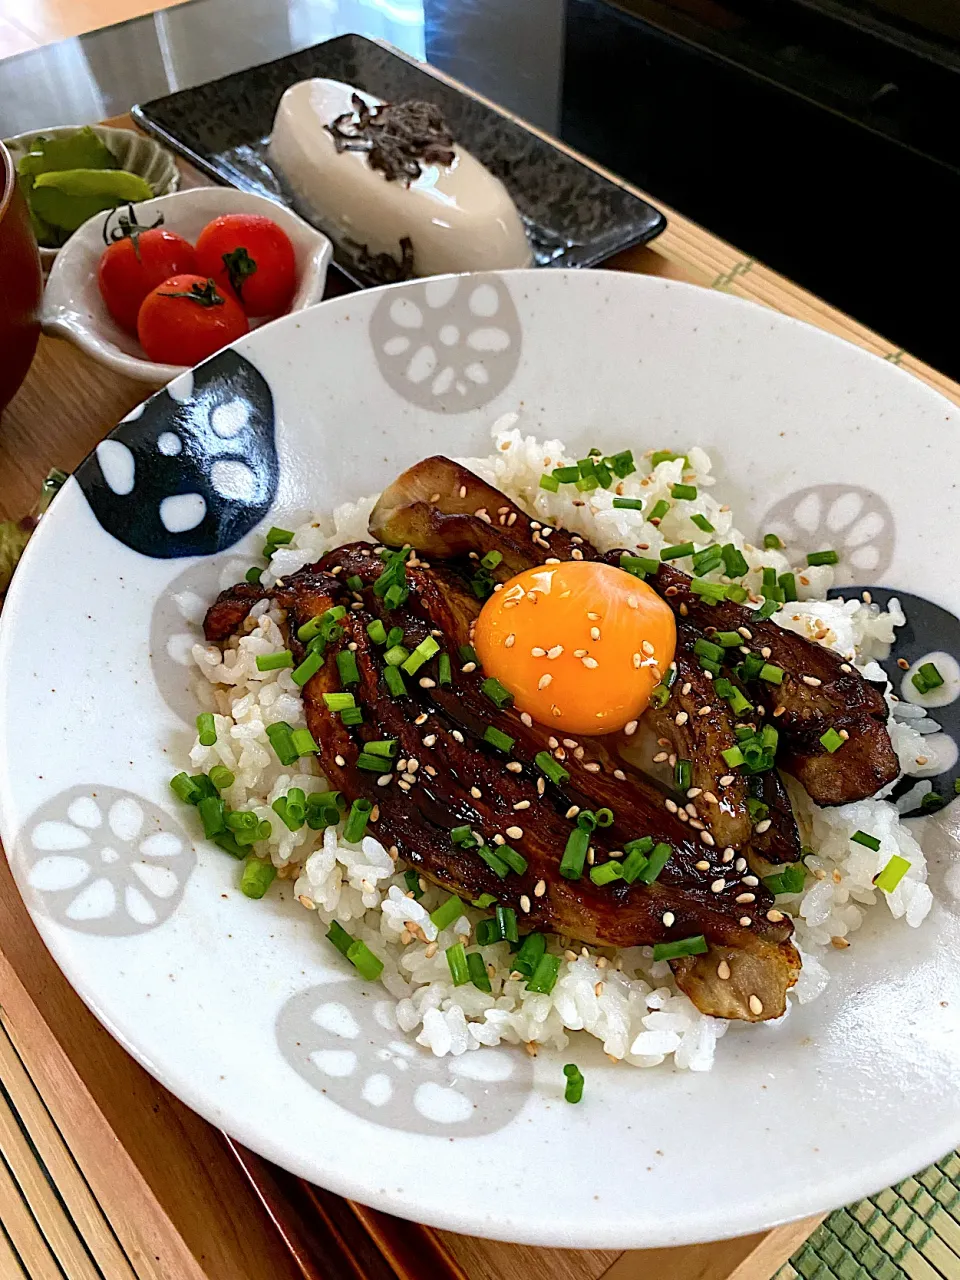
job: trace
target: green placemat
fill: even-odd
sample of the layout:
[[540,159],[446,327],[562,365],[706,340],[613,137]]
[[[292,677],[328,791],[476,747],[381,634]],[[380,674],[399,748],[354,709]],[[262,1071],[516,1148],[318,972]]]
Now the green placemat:
[[831,1214],[772,1280],[887,1280],[960,1280],[960,1153],[954,1151],[922,1172],[863,1201]]

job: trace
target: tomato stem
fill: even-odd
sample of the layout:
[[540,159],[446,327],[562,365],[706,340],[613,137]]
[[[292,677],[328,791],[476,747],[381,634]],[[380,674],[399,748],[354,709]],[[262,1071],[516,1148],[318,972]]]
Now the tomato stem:
[[184,298],[194,302],[201,306],[208,307],[223,305],[225,301],[224,297],[217,291],[216,284],[212,278],[208,278],[204,284],[194,283],[189,290],[177,291],[163,291],[159,295],[174,298]]
[[245,247],[240,246],[235,249],[222,255],[222,260],[232,286],[238,297],[242,299],[242,289],[244,281],[258,269],[256,260],[252,258]]
[[[127,207],[126,215],[118,208],[110,212],[105,219],[102,231],[104,243],[108,245],[127,239],[131,240],[137,260],[141,261],[139,237],[144,231],[154,229],[163,224],[164,220],[163,214],[159,214],[156,221],[148,226],[141,225],[137,219],[134,206],[131,202]],[[110,228],[111,221],[116,214],[119,225]]]

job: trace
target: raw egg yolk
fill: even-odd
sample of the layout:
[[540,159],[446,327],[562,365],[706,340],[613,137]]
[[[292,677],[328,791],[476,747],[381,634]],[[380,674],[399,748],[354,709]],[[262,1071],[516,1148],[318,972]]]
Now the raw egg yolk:
[[639,717],[675,655],[676,629],[672,611],[648,585],[620,569],[596,562],[574,561],[528,569],[511,579],[487,600],[478,619],[473,643],[486,676],[497,678],[514,696],[516,707],[544,726],[578,735],[598,735],[618,730]]

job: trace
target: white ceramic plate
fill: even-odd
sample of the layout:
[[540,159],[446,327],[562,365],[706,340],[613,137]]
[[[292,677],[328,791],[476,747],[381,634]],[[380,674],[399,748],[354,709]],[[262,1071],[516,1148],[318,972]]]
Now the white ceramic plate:
[[827,527],[841,535],[832,494],[870,494],[886,513],[883,540],[852,575],[910,591],[958,614],[960,593],[951,553],[958,540],[959,411],[909,375],[825,333],[725,295],[660,280],[616,273],[556,271],[431,280],[345,297],[255,332],[136,410],[65,487],[29,547],[8,598],[0,634],[0,830],[33,918],[64,972],[104,1024],[165,1085],[214,1123],[281,1165],[355,1199],[448,1229],[546,1245],[611,1248],[676,1244],[743,1233],[849,1201],[917,1170],[960,1140],[960,952],[956,820],[952,811],[922,821],[938,904],[920,930],[892,924],[881,910],[834,961],[829,992],[778,1026],[731,1027],[710,1075],[613,1066],[596,1047],[575,1046],[588,1083],[581,1106],[563,1103],[561,1064],[574,1055],[495,1049],[437,1061],[380,1023],[381,1005],[323,940],[315,918],[276,892],[255,903],[236,891],[237,863],[199,839],[167,785],[192,734],[174,589],[189,612],[250,564],[267,526],[374,491],[422,455],[487,453],[491,421],[516,408],[529,430],[604,449],[706,446],[719,461],[720,482],[745,530],[761,530],[769,508],[812,486],[827,503]]

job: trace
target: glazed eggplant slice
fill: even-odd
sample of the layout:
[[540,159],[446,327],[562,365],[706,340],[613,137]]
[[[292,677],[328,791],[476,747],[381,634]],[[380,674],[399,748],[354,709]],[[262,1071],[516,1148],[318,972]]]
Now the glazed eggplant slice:
[[[405,569],[406,601],[391,610],[373,588],[384,567],[365,543],[340,548],[271,592],[287,612],[288,641],[299,662],[305,654],[297,630],[335,604],[348,607],[327,647],[324,663],[303,688],[306,717],[330,783],[351,801],[364,796],[376,807],[375,835],[434,882],[474,902],[484,893],[515,909],[521,931],[546,930],[591,945],[622,947],[704,936],[709,949],[694,968],[675,962],[697,1005],[706,1013],[755,1021],[780,1015],[799,968],[790,922],[774,909],[771,894],[749,875],[746,859],[706,842],[699,823],[668,808],[663,792],[611,754],[604,740],[590,739],[569,749],[510,707],[497,708],[482,690],[483,674],[457,658],[481,605],[455,567],[414,565]],[[367,630],[378,619],[386,631],[399,626],[408,652],[433,641],[452,659],[449,685],[440,680],[439,653],[434,653],[416,672],[404,674],[406,693],[393,697],[385,684],[383,652]],[[596,885],[589,871],[613,860],[623,866],[625,847],[642,838],[669,848],[669,857],[656,876]],[[347,685],[363,714],[363,724],[348,726],[328,708],[323,694],[342,691],[337,653],[352,652],[358,678]],[[611,823],[588,832],[593,861],[561,873],[561,865],[581,813],[611,810]],[[372,742],[395,743],[380,772],[367,767],[376,754],[364,749]],[[217,618],[247,602],[224,594],[210,612]],[[713,985],[704,979],[713,963]]]
[[740,632],[744,648],[781,673],[780,684],[757,678],[749,681],[750,692],[778,732],[781,746],[777,762],[795,776],[818,805],[841,805],[872,796],[899,775],[900,767],[887,730],[888,709],[883,694],[838,654],[768,620],[757,619],[754,612],[726,599],[712,606],[691,589],[691,578],[665,563],[659,568],[653,584],[679,615],[705,632]]
[[[664,563],[651,582],[679,616],[701,630],[750,631],[743,645],[785,673],[780,686],[756,679],[750,689],[777,730],[782,750],[777,760],[800,781],[818,805],[838,805],[870,797],[898,776],[899,765],[886,728],[887,708],[882,694],[837,654],[769,621],[756,619],[754,612],[727,600],[711,606],[691,589],[689,576]],[[602,556],[587,540],[534,520],[493,487],[458,464],[436,456],[409,469],[385,491],[370,517],[372,535],[394,546],[407,542],[436,558],[498,550],[504,557],[497,575],[502,579],[548,559],[599,559],[619,564],[619,551]],[[834,744],[830,729],[843,741],[843,748],[831,752],[822,740]]]

